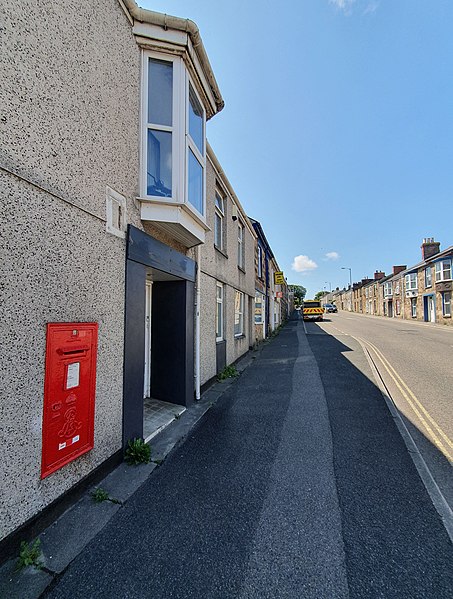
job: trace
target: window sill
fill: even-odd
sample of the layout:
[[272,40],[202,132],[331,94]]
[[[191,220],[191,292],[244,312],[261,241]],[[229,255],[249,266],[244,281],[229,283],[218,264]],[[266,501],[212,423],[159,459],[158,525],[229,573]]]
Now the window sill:
[[442,315],[444,316],[442,317],[447,319],[451,318],[451,315]]
[[218,252],[227,259],[228,259],[228,254],[222,249],[215,244],[214,243],[214,247],[217,252]]
[[244,268],[238,265],[238,271],[239,269],[242,273],[246,274],[246,272]]
[[238,335],[236,335],[234,336],[235,340],[239,340],[247,338],[246,337],[246,335],[242,333]]

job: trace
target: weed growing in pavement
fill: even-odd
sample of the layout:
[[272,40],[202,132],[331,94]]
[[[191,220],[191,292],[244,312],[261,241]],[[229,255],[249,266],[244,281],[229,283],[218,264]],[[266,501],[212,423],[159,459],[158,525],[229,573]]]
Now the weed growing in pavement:
[[22,541],[20,545],[20,550],[19,555],[16,566],[16,571],[19,571],[28,566],[32,566],[40,570],[42,566],[40,559],[41,556],[40,539],[36,538],[32,544],[28,544],[26,541]]
[[151,447],[140,438],[136,438],[132,440],[129,440],[127,448],[125,454],[125,461],[130,465],[137,465],[143,463],[149,463],[150,459],[151,451]]
[[221,381],[225,380],[228,378],[233,378],[239,376],[239,373],[234,365],[230,365],[225,367],[223,371],[217,376],[218,380]]
[[91,495],[93,499],[96,503],[100,503],[102,502],[110,499],[109,494],[105,490],[101,488],[98,488],[94,491],[93,491]]

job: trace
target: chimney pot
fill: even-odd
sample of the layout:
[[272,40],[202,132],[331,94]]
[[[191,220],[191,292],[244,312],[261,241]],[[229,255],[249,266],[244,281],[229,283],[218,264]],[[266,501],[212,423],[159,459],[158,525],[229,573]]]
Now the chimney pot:
[[440,243],[434,241],[434,238],[424,238],[421,246],[422,254],[422,260],[426,260],[431,257],[440,252]]

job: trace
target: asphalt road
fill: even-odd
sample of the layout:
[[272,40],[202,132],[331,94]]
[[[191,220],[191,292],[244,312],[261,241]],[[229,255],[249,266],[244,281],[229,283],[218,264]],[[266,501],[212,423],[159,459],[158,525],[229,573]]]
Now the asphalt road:
[[66,570],[45,598],[197,598],[386,599],[451,598],[453,588],[453,548],[377,386],[360,343],[349,337],[347,344],[314,326],[306,335],[301,320],[291,321],[213,407],[185,441],[167,459]]
[[320,329],[348,344],[348,338],[363,341],[407,427],[448,505],[453,509],[453,367],[453,327],[395,319],[367,316],[342,312],[326,315],[326,321],[318,325],[307,323],[307,330]]

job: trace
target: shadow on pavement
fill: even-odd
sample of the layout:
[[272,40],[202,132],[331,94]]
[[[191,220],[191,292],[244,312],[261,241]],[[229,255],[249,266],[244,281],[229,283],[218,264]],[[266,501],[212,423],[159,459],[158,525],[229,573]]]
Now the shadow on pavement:
[[[421,480],[380,391],[372,379],[372,373],[359,344],[351,350],[355,342],[349,337],[351,347],[346,346],[317,325],[312,325],[308,330],[308,341],[317,361],[327,401],[333,439],[334,465],[342,517],[350,596],[358,598],[380,597],[387,598],[441,598],[452,597],[453,581],[451,565],[453,556],[451,543],[441,521]],[[360,371],[369,372],[369,378]]]

